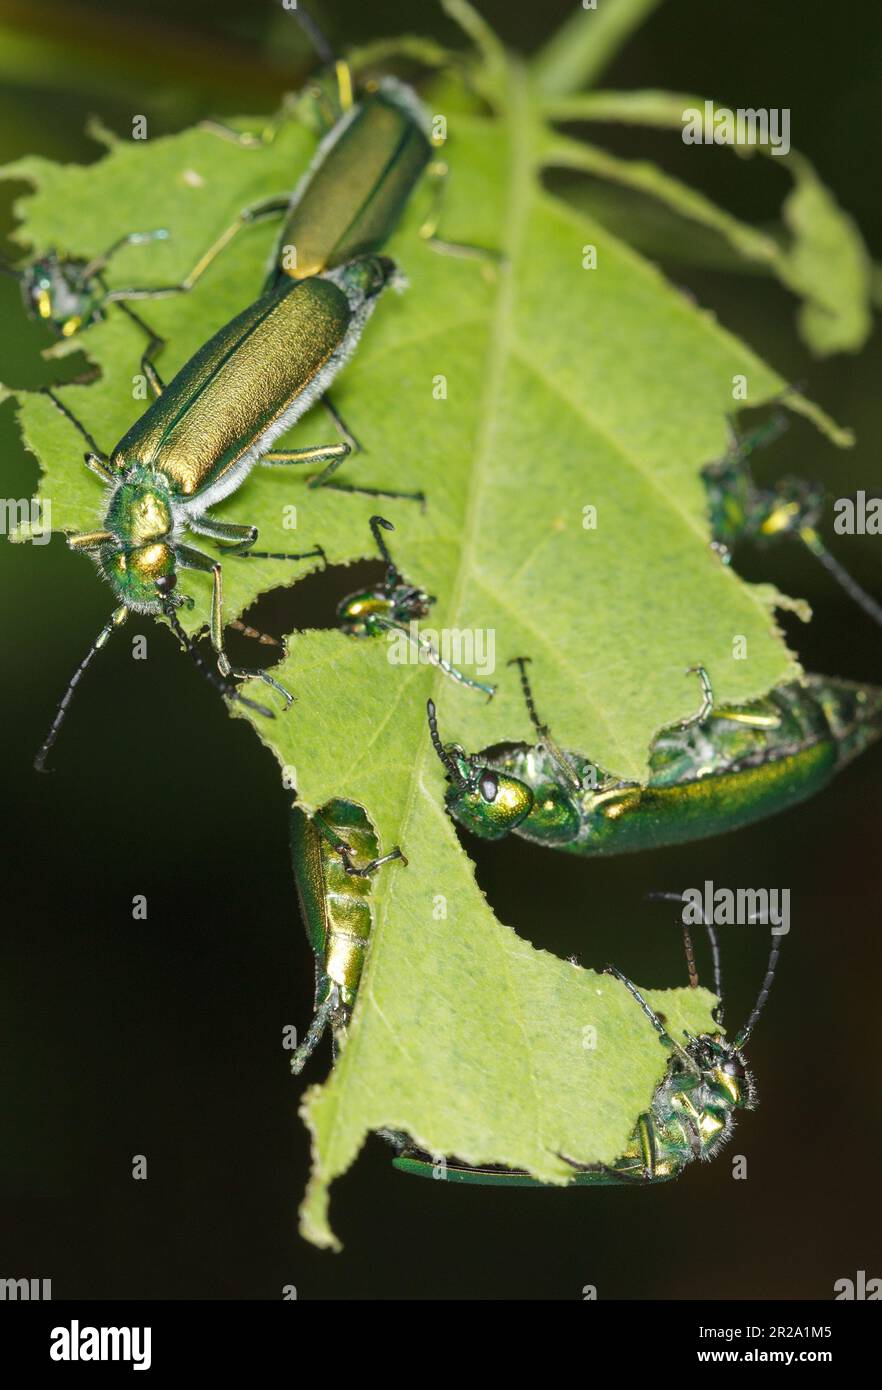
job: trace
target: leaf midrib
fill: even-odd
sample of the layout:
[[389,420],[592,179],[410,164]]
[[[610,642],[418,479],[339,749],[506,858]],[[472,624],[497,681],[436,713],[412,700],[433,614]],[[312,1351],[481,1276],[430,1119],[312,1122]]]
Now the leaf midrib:
[[[518,261],[526,217],[532,169],[529,153],[529,115],[526,77],[513,59],[508,64],[507,125],[511,137],[503,249],[505,263],[499,274],[499,289],[489,337],[490,347],[476,446],[468,478],[464,511],[465,518],[458,570],[452,586],[450,605],[451,622],[461,613],[476,551],[477,500],[484,486],[484,476],[492,451],[491,441],[510,343],[513,337],[514,270]],[[395,885],[389,880],[377,892],[371,940],[359,993],[374,1001],[372,986],[373,957],[381,949]],[[360,1050],[362,1027],[352,1028],[337,1066],[337,1086],[332,1088],[334,1118],[329,1118],[327,1133],[336,1134],[336,1118],[347,1091],[346,1073],[355,1065]],[[421,737],[401,818],[401,839],[406,842],[408,825],[412,822],[417,794],[424,781],[430,747],[427,737]],[[534,1115],[541,1114],[541,1092],[531,1066],[528,1077],[534,1097]],[[519,1020],[524,1039],[523,1057],[531,1059],[530,1034],[523,1020]],[[439,671],[432,686],[435,697],[445,677]],[[331,1137],[328,1147],[329,1159],[335,1143]]]

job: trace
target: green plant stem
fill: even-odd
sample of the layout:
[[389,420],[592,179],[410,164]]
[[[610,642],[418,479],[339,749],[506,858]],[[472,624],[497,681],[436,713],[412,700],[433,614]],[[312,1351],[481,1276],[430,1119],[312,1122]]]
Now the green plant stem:
[[540,93],[545,97],[561,97],[576,92],[595,81],[629,37],[659,5],[663,0],[599,0],[597,10],[585,10],[580,4],[534,59],[533,72]]

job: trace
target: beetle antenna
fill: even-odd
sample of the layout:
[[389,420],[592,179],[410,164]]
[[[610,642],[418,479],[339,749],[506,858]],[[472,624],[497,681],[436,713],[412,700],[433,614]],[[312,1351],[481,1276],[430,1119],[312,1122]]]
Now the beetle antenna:
[[734,1040],[733,1044],[736,1049],[742,1048],[747,1042],[767,1000],[777,967],[780,954],[780,937],[773,932],[771,948],[766,973],[753,1009],[746,1023],[739,1031]]
[[370,528],[381,557],[387,566],[386,584],[387,588],[393,588],[401,581],[401,575],[392,559],[391,554],[381,534],[381,529],[391,531],[395,529],[394,524],[383,516],[375,515],[370,518]]
[[[156,333],[139,314],[134,311],[129,305],[122,301],[114,301],[118,309],[122,311],[143,332],[150,342],[162,341]],[[100,273],[97,277],[105,290],[108,288]]]
[[684,945],[690,988],[694,989],[698,987],[699,981],[696,965],[692,938],[688,927],[684,922],[682,926]]
[[627,976],[614,965],[609,964],[604,967],[603,973],[611,975],[621,982],[628,990],[658,1033],[662,1041],[674,1051],[691,1072],[698,1072],[697,1065],[687,1050],[673,1039],[668,1032],[661,1018],[651,1006],[637,987]]
[[468,781],[460,772],[451,756],[443,746],[438,732],[435,705],[430,698],[427,702],[427,711],[430,735],[433,746],[442,763],[446,768],[450,776],[461,788],[466,789],[469,785]]
[[190,656],[205,678],[225,696],[269,718],[275,718],[273,711],[240,693],[237,688],[226,683],[217,672],[205,662],[195,643],[182,626],[175,612],[173,604],[164,605],[164,612],[172,630],[184,649]]
[[809,525],[804,525],[798,530],[798,535],[810,552],[853,601],[878,625],[882,627],[882,607],[854,579],[826,547],[815,528]]
[[544,738],[548,732],[547,726],[540,721],[526,672],[526,665],[532,661],[530,657],[518,657],[511,660],[508,664],[518,665],[522,690],[527,707],[529,716],[538,734]]
[[744,463],[755,450],[767,447],[773,443],[789,429],[789,418],[783,410],[777,409],[770,418],[752,430],[737,438],[725,458],[725,462],[737,464]]
[[[714,925],[702,906],[702,917],[711,950],[713,966],[714,986],[714,992],[720,1002],[715,1014],[717,1020],[722,1026],[723,1014],[722,969],[718,937]],[[681,893],[662,891],[654,891],[646,895],[649,900],[677,902],[682,906],[683,898]],[[684,924],[684,937],[687,929]],[[689,958],[687,948],[687,966]],[[692,980],[690,971],[690,985]]]
[[644,1013],[658,1033],[665,1041],[672,1042],[657,1012],[652,1008],[634,983],[620,970],[614,965],[608,964],[603,968],[603,973],[612,975],[625,986],[640,1006]]
[[61,727],[78,684],[95,655],[108,641],[115,627],[122,621],[117,615],[121,611],[125,614],[126,610],[116,610],[102,629],[73,674],[59,703],[48,733],[34,760],[34,769],[38,772],[46,772],[46,760],[57,739]]
[[298,5],[293,12],[298,23],[309,40],[323,65],[330,67],[337,63],[337,57],[327,37],[315,20],[302,5]]
[[540,721],[526,672],[526,666],[532,659],[528,657],[518,657],[510,660],[507,665],[517,665],[519,669],[521,685],[530,718],[544,747],[561,769],[567,782],[576,790],[582,790],[582,782],[563,753],[552,738],[548,726]]

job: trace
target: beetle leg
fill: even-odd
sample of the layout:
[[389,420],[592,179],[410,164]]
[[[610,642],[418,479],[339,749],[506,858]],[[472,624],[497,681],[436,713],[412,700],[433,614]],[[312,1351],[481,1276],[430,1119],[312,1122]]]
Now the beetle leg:
[[369,876],[385,863],[398,859],[407,867],[408,860],[397,846],[390,852],[374,859],[360,867],[353,864],[351,847],[331,828],[317,811],[312,818],[312,822],[316,829],[339,854],[343,860],[345,871],[351,875],[361,877]]
[[[217,540],[224,539],[239,543],[220,547],[231,553],[237,554],[241,553],[239,546],[250,547],[257,538],[257,527],[220,522],[204,514],[200,518],[190,518],[190,526],[192,530]],[[225,625],[240,632],[245,636],[262,644],[275,647],[285,651],[285,643],[244,623],[237,619],[232,619]]]
[[158,399],[162,393],[165,385],[152,361],[145,354],[142,358],[142,369],[153,394],[155,399]]
[[497,267],[504,259],[500,252],[470,244],[453,242],[437,237],[437,230],[440,220],[449,170],[446,162],[438,160],[428,166],[427,172],[432,181],[433,196],[429,214],[419,230],[420,237],[434,250],[440,254],[482,261],[486,278],[495,279]]
[[415,501],[425,504],[425,496],[422,492],[414,493],[403,493],[391,490],[379,489],[328,481],[350,454],[350,445],[342,442],[340,445],[318,446],[296,450],[271,451],[259,458],[258,463],[271,466],[329,461],[322,471],[306,480],[310,489],[325,487],[335,490],[372,496]]
[[349,444],[342,443],[338,445],[314,446],[293,450],[273,450],[263,455],[257,463],[270,466],[293,465],[317,462],[327,462],[326,466],[316,478],[308,480],[308,486],[320,486],[322,480],[332,475],[350,454]]
[[157,240],[163,240],[169,238],[169,232],[165,229],[157,229],[146,233],[133,232],[119,238],[103,253],[95,258],[84,266],[81,273],[81,281],[85,282],[98,275],[105,269],[115,254],[126,245],[143,244]]
[[279,108],[270,118],[259,135],[255,135],[249,131],[238,131],[224,122],[212,118],[201,120],[198,124],[198,128],[214,135],[219,138],[243,148],[252,149],[260,149],[272,144],[287,120],[292,118],[289,102],[283,98]]
[[258,528],[254,526],[222,522],[204,513],[200,517],[189,517],[189,524],[192,530],[215,540],[221,549],[240,558],[273,559],[294,561],[314,557],[323,559],[325,569],[327,565],[326,553],[320,545],[307,553],[255,552],[252,548],[259,535]]
[[395,847],[391,852],[373,859],[363,866],[356,866],[352,861],[351,852],[348,846],[342,844],[339,848],[346,873],[357,877],[368,877],[385,863],[398,859],[406,866],[408,862],[399,847]]
[[109,458],[99,446],[91,434],[73,412],[59,398],[51,388],[45,386],[38,389],[48,397],[56,408],[78,431],[90,446],[90,452],[85,455],[86,465],[99,474],[104,481],[109,481],[114,477],[109,468]]
[[[331,481],[321,485],[330,491],[336,491],[380,498],[389,498],[399,500],[409,500],[417,502],[425,509],[426,497],[422,491],[411,493],[400,492],[388,489],[364,487],[337,481]],[[318,486],[311,478],[308,482],[308,486]]]
[[643,1183],[649,1180],[648,1175],[644,1169],[635,1171],[603,1163],[595,1163],[583,1164],[562,1152],[556,1155],[578,1172],[589,1174],[593,1173],[607,1175],[616,1181],[623,1184],[632,1183]]
[[323,547],[317,546],[312,551],[300,553],[255,551],[251,549],[233,551],[237,558],[250,558],[268,560],[298,561],[309,558],[320,558],[323,562],[323,569],[327,568],[327,557]]
[[141,363],[142,371],[154,395],[158,400],[164,389],[164,383],[153,361],[154,355],[164,346],[166,340],[153,333],[144,322],[140,321],[142,325],[150,334],[150,340],[145,347],[141,357]]
[[206,512],[198,516],[188,516],[188,524],[193,531],[220,542],[227,542],[222,548],[230,551],[249,550],[259,536],[257,526],[218,521]]
[[244,227],[260,221],[269,216],[282,214],[289,207],[289,199],[276,197],[245,208],[206,251],[187,275],[177,284],[165,286],[119,288],[110,290],[105,297],[107,302],[135,299],[157,299],[190,292],[215,259]]
[[711,716],[714,706],[713,690],[709,676],[705,668],[699,664],[688,668],[686,674],[694,674],[698,676],[702,692],[702,704],[697,713],[677,723],[676,728],[683,730],[704,722]]
[[348,444],[351,454],[367,452],[359,441],[349,429],[341,415],[332,402],[329,395],[325,394],[321,398],[320,403],[330,416],[342,438]]
[[285,699],[289,708],[294,697],[265,670],[234,667],[225,652],[223,642],[223,614],[222,569],[221,564],[198,551],[187,546],[179,545],[175,553],[178,563],[183,567],[211,574],[213,582],[210,629],[211,643],[217,657],[218,668],[222,676],[240,679],[256,678],[276,689]]
[[656,1141],[653,1121],[651,1113],[645,1112],[639,1117],[637,1128],[643,1159],[645,1179],[652,1181],[655,1176]]
[[325,999],[315,1012],[305,1038],[292,1055],[290,1063],[291,1072],[295,1075],[299,1074],[302,1070],[340,1006],[338,986],[334,985]]
[[170,602],[165,610],[166,619],[184,651],[191,657],[197,667],[210,684],[220,691],[222,695],[252,709],[267,718],[275,718],[273,711],[241,694],[237,688],[224,682],[218,673],[205,663],[196,644],[182,627],[175,613],[174,605]]
[[67,537],[69,548],[76,551],[92,552],[100,550],[102,546],[117,542],[114,533],[104,530],[99,530],[92,532],[71,534]]

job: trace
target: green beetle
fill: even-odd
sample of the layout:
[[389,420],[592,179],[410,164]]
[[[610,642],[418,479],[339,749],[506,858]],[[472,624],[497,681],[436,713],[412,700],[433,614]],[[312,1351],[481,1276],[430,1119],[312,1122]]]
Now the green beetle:
[[326,1030],[330,1028],[335,1059],[354,1008],[373,922],[371,903],[371,876],[383,864],[398,859],[407,862],[399,848],[380,856],[377,835],[363,807],[349,800],[333,799],[311,815],[295,804],[290,815],[291,855],[303,922],[316,960],[315,1014],[305,1037],[291,1057],[291,1070],[296,1075],[302,1070]]
[[747,460],[754,449],[778,437],[786,427],[786,418],[779,412],[766,424],[740,441],[736,441],[724,459],[707,466],[701,473],[706,490],[713,546],[725,564],[730,564],[733,547],[745,540],[763,547],[787,537],[797,540],[812,554],[849,597],[878,625],[882,626],[882,606],[856,582],[824,543],[818,530],[825,503],[825,491],[819,484],[796,477],[786,476],[767,488],[757,485]]
[[[440,252],[490,261],[498,258],[489,250],[439,239],[436,235],[447,165],[434,157],[436,142],[428,113],[411,87],[392,76],[370,82],[357,94],[349,64],[336,57],[313,20],[299,9],[291,12],[308,33],[333,81],[315,81],[297,109],[322,136],[311,163],[291,193],[266,198],[244,209],[207,250],[183,280],[170,286],[116,288],[107,295],[107,301],[159,298],[192,290],[212,263],[244,227],[272,218],[284,218],[264,284],[269,288],[288,278],[302,280],[362,256],[379,252],[391,236],[424,173],[433,178],[436,191],[433,209],[420,228],[420,236]],[[258,147],[265,141],[207,120],[202,127],[243,146]],[[273,138],[290,111],[288,103],[268,127],[266,138]]]
[[223,648],[222,566],[218,560],[183,542],[186,532],[194,532],[241,554],[250,553],[258,535],[256,527],[216,520],[208,510],[240,486],[257,463],[285,465],[325,461],[326,468],[316,481],[324,481],[350,451],[345,443],[288,451],[271,451],[272,443],[309,409],[349,359],[381,292],[399,279],[394,263],[385,257],[365,257],[320,277],[287,283],[267,292],[218,331],[164,387],[146,351],[141,362],[157,397],[108,457],[67,407],[47,388],[46,393],[89,443],[86,463],[108,487],[104,525],[98,530],[68,537],[71,548],[91,554],[120,604],[72,680],[35,762],[42,770],[83,669],[131,611],[167,616],[184,601],[174,593],[180,568],[212,574],[211,639],[222,677],[256,676],[291,698],[266,671],[233,668]]
[[650,776],[646,785],[621,781],[601,771],[583,755],[560,752],[536,714],[522,658],[518,658],[524,692],[540,743],[469,755],[459,745],[440,742],[434,703],[427,705],[431,741],[447,773],[446,808],[459,823],[483,839],[498,839],[512,833],[536,843],[581,855],[608,855],[688,842],[737,829],[796,804],[817,792],[882,733],[882,689],[829,677],[807,676],[803,683],[789,683],[746,705],[714,709],[707,674],[697,667],[705,691],[701,709],[695,717],[659,734],[650,751]]
[[[169,235],[164,228],[145,233],[131,233],[117,240],[102,254],[89,260],[61,254],[52,249],[23,266],[15,266],[0,258],[0,272],[16,280],[19,284],[25,309],[29,317],[45,323],[61,338],[68,338],[106,317],[104,307],[109,301],[109,290],[102,274],[115,254],[125,246],[165,239]],[[153,332],[135,315],[129,311],[129,315],[150,338]]]
[[370,518],[371,531],[380,554],[388,568],[382,584],[354,592],[341,600],[337,610],[338,626],[346,635],[358,638],[374,637],[391,632],[403,632],[425,655],[425,659],[438,667],[459,683],[481,691],[491,699],[496,687],[471,679],[446,660],[416,628],[417,621],[427,615],[435,599],[423,589],[406,583],[394,563],[387,545],[381,534],[382,530],[394,530],[393,522],[379,515]]
[[[714,1158],[730,1137],[738,1111],[756,1108],[757,1088],[743,1052],[768,998],[780,955],[780,937],[774,933],[765,977],[748,1020],[730,1041],[722,1032],[722,986],[719,951],[713,925],[704,917],[713,952],[716,994],[721,1003],[716,1015],[721,1031],[694,1036],[687,1033],[682,1044],[670,1036],[660,1016],[654,1011],[636,986],[613,965],[606,968],[632,995],[670,1052],[666,1074],[656,1089],[649,1110],[640,1115],[627,1147],[611,1164],[581,1164],[563,1154],[558,1155],[575,1170],[570,1186],[597,1186],[631,1184],[656,1184],[674,1179],[694,1160],[708,1161]],[[395,1137],[403,1151],[393,1160],[394,1166],[415,1176],[444,1178],[456,1182],[490,1185],[542,1187],[549,1186],[524,1172],[496,1166],[473,1167],[427,1156],[408,1147],[404,1136]],[[691,986],[698,985],[688,932],[684,928]],[[656,894],[662,898],[678,899],[675,894]]]

